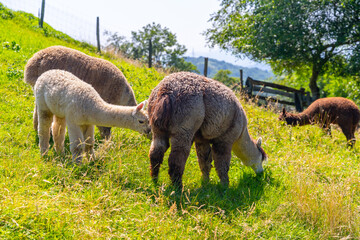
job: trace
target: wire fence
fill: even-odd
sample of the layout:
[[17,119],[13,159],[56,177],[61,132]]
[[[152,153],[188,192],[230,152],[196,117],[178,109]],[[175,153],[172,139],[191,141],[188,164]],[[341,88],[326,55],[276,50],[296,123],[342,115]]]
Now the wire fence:
[[[77,40],[89,43],[90,44],[96,46],[97,42],[96,35],[96,16],[86,16],[83,13],[81,17],[64,10],[62,9],[71,9],[73,6],[63,6],[60,8],[57,6],[53,5],[50,1],[46,1],[45,12],[45,16],[44,21],[55,29],[64,33],[68,35]],[[10,9],[17,11],[19,10],[30,13],[37,17],[40,17],[40,12],[41,8],[42,0],[0,0],[0,2]]]

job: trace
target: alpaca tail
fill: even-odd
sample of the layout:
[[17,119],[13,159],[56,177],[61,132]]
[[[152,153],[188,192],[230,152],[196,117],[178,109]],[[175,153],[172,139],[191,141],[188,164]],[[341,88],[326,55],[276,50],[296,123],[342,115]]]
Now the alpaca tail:
[[25,67],[24,76],[24,82],[34,87],[35,84],[40,74],[39,73],[40,63],[38,58],[33,56],[34,57],[30,58]]
[[173,95],[172,95],[165,93],[157,97],[156,101],[152,108],[149,108],[149,118],[151,126],[153,126],[161,130],[166,131],[169,127],[171,118],[172,118],[174,106],[174,102]]

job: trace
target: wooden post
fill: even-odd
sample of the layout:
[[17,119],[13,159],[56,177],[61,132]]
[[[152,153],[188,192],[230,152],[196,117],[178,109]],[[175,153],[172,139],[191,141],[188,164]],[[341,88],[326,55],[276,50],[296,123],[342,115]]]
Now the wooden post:
[[207,77],[208,63],[208,59],[206,56],[204,59],[204,76]]
[[99,21],[99,17],[97,17],[96,33],[97,39],[97,49],[98,53],[101,53],[100,44],[100,30]]
[[42,28],[43,28],[44,15],[45,9],[45,0],[42,0],[41,10],[39,23],[39,27]]
[[240,91],[243,91],[243,71],[244,70],[240,69]]
[[252,78],[248,77],[245,84],[246,85],[246,89],[245,89],[249,99],[252,97],[253,85]]
[[302,112],[303,108],[302,107],[300,96],[301,95],[297,92],[294,92],[294,100],[296,111],[301,112]]
[[148,63],[148,67],[151,68],[152,66],[152,41],[150,37],[149,42],[149,50]]

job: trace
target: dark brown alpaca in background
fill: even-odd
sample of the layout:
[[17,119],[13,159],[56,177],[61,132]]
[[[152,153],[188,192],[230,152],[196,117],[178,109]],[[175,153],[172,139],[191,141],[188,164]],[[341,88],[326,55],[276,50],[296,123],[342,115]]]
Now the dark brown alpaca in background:
[[356,104],[352,101],[348,99],[340,97],[331,97],[329,98],[325,98],[319,99],[313,102],[306,110],[301,113],[297,114],[291,113],[286,112],[284,107],[282,114],[279,116],[279,120],[286,121],[287,124],[292,126],[296,125],[300,126],[310,124],[318,124],[325,130],[331,133],[330,124],[336,124],[339,126],[346,137],[349,145],[353,146],[355,143],[355,131],[357,127],[358,123],[360,119],[360,113],[359,109]]

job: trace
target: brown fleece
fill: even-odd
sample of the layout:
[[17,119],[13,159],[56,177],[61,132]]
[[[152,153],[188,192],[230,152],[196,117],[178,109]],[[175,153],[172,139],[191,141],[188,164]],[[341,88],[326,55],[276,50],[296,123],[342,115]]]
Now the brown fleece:
[[304,111],[298,114],[286,112],[284,108],[282,113],[279,117],[279,121],[280,120],[286,121],[287,124],[292,125],[298,125],[300,126],[310,124],[319,124],[323,128],[330,132],[330,124],[337,124],[341,129],[347,139],[347,141],[351,141],[350,145],[355,143],[355,131],[357,127],[358,123],[360,119],[360,113],[359,109],[356,104],[352,101],[348,99],[340,97],[330,97],[316,100]]
[[185,166],[193,141],[195,141],[199,164],[204,180],[208,181],[212,159],[222,184],[227,185],[229,181],[228,173],[233,145],[236,144],[236,153],[240,153],[243,163],[258,172],[262,171],[262,160],[267,157],[261,146],[252,140],[248,132],[246,115],[240,103],[233,92],[220,82],[193,73],[183,72],[178,72],[165,77],[152,92],[149,98],[148,115],[153,134],[153,138],[149,155],[151,164],[150,168],[153,180],[157,182],[160,165],[163,161],[164,154],[171,145],[171,150],[168,161],[169,167],[169,174],[173,184],[178,187],[182,187],[182,177]]

